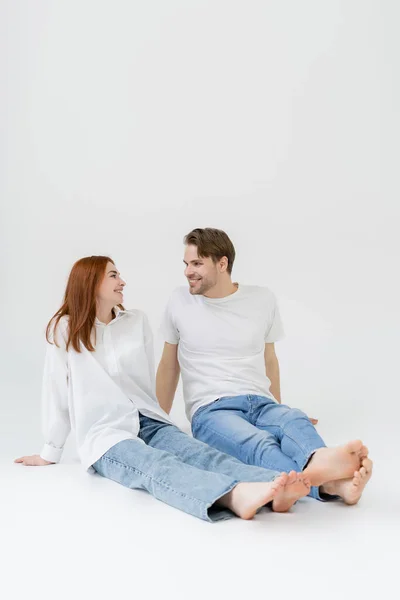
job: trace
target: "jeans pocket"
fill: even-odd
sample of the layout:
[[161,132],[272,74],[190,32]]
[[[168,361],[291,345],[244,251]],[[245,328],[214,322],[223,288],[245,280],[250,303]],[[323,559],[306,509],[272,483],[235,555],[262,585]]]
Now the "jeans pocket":
[[205,412],[205,410],[210,408],[214,403],[218,401],[218,399],[215,400],[202,406],[201,406],[197,409],[192,418],[191,424],[192,432],[193,432],[196,425],[197,418],[203,413]]

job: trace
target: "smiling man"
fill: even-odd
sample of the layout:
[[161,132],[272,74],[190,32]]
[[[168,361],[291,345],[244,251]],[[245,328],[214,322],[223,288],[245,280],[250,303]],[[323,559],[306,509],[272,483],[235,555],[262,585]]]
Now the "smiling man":
[[226,233],[215,228],[195,229],[185,236],[185,274],[189,287],[180,287],[173,292],[167,305],[163,321],[164,349],[157,373],[157,396],[162,408],[169,414],[181,372],[186,411],[194,437],[246,463],[280,471],[304,470],[313,486],[309,495],[318,499],[343,499],[348,505],[357,503],[371,474],[372,463],[367,456],[368,450],[358,439],[336,448],[327,448],[310,420],[302,411],[281,404],[278,360],[273,345],[283,337],[283,328],[275,296],[268,288],[234,283],[231,277],[235,256],[234,246]]

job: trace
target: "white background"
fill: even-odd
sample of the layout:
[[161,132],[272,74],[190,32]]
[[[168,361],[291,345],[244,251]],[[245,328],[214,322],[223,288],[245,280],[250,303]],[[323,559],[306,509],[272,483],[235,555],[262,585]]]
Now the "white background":
[[[1,128],[1,363],[0,456],[4,505],[1,516],[8,527],[9,582],[17,599],[26,585],[68,596],[70,588],[59,583],[69,569],[82,578],[81,590],[107,593],[114,588],[175,597],[206,597],[253,592],[313,593],[349,596],[390,586],[391,565],[398,551],[390,542],[399,532],[398,468],[399,392],[399,185],[400,85],[399,3],[392,1],[248,1],[204,0],[90,1],[5,0],[0,4]],[[79,472],[72,443],[59,470],[29,470],[11,463],[15,456],[40,450],[40,388],[46,323],[60,305],[68,272],[76,259],[89,254],[110,254],[127,281],[125,306],[145,309],[154,327],[157,360],[163,346],[157,330],[168,294],[178,285],[184,285],[182,237],[193,227],[221,227],[232,237],[237,253],[233,280],[269,286],[278,296],[287,337],[277,348],[281,366],[283,401],[320,418],[319,430],[330,445],[361,436],[375,461],[375,475],[361,503],[353,509],[304,501],[288,516],[264,514],[250,524],[236,520],[210,527],[140,494]],[[187,429],[180,388],[172,415]],[[18,581],[20,564],[29,565],[27,579]]]

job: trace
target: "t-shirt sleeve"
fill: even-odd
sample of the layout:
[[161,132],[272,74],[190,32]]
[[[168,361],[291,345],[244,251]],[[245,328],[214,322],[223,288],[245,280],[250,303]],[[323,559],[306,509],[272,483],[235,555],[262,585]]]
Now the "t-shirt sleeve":
[[180,337],[179,332],[174,315],[173,306],[173,298],[170,299],[165,309],[161,325],[161,332],[165,342],[172,344],[178,344]]
[[272,295],[271,306],[270,305],[269,315],[266,326],[265,335],[265,343],[273,343],[278,341],[284,338],[284,331],[278,305],[276,299],[274,295]]

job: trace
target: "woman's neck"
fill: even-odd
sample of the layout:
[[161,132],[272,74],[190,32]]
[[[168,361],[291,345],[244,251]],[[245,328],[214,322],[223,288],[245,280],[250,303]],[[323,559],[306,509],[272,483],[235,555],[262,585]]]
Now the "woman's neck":
[[96,311],[96,316],[99,321],[105,324],[109,323],[113,320],[115,315],[114,314],[113,308],[101,306],[98,305]]

